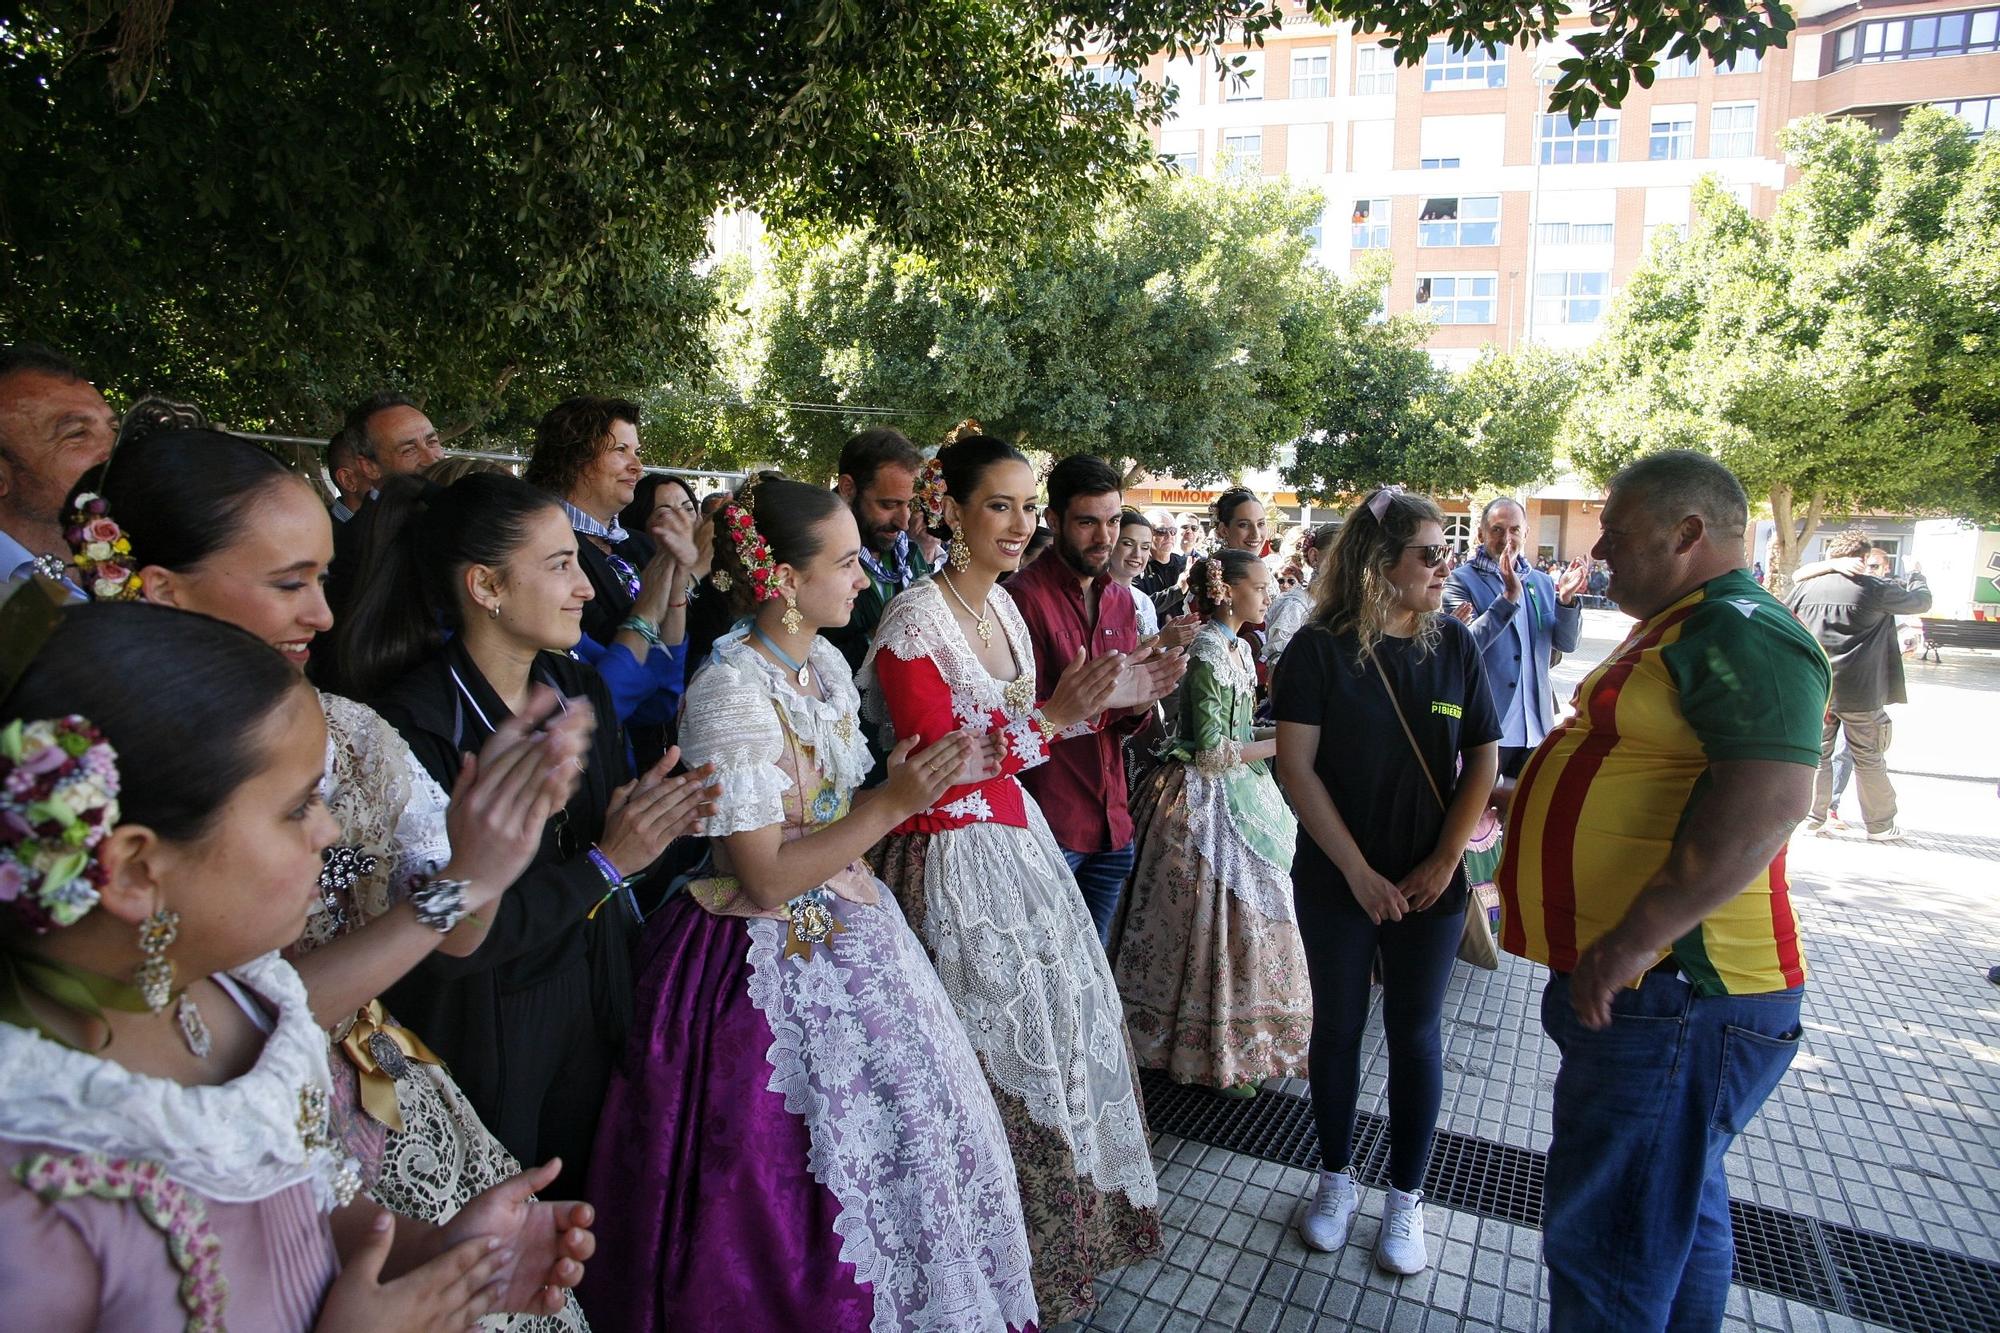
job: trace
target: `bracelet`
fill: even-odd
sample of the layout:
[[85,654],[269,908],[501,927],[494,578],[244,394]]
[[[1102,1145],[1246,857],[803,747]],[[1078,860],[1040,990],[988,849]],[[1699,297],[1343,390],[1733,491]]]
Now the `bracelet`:
[[1062,728],[1055,725],[1039,707],[1032,711],[1030,716],[1035,728],[1045,741],[1052,741]]
[[604,880],[611,891],[617,891],[627,887],[628,881],[600,848],[593,844],[586,852],[586,857]]
[[442,934],[450,932],[467,913],[466,897],[470,881],[427,875],[413,880],[406,894],[420,923]]
[[669,609],[678,609],[686,607],[689,601],[685,598],[680,601],[670,601],[669,605]]
[[626,618],[619,626],[620,630],[630,630],[636,632],[653,647],[662,647],[662,641],[659,629],[650,621],[641,616],[635,614]]

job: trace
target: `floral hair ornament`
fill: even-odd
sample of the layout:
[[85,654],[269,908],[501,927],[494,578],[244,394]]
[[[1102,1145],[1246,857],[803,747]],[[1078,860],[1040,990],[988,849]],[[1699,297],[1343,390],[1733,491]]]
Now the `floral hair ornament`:
[[131,563],[132,543],[117,522],[110,517],[108,501],[100,494],[86,492],[79,494],[66,522],[65,537],[74,554],[73,563],[94,601],[136,601],[142,586],[138,572]]
[[749,508],[752,487],[747,486],[719,512],[722,523],[734,546],[739,560],[750,581],[753,601],[761,602],[781,595],[776,585],[775,564],[768,543],[756,527]]
[[1211,558],[1204,562],[1205,568],[1205,594],[1211,606],[1219,609],[1231,606],[1233,602],[1233,596],[1223,575],[1222,563],[1219,559]]
[[1366,507],[1378,524],[1385,522],[1387,512],[1391,502],[1395,497],[1404,493],[1405,488],[1399,484],[1389,484],[1378,489],[1366,502]]
[[935,455],[923,462],[917,473],[913,499],[924,516],[926,528],[934,528],[944,523],[943,503],[947,493],[942,464]]
[[0,904],[37,935],[75,923],[98,903],[106,875],[95,851],[118,821],[120,784],[115,751],[96,728],[79,715],[50,720],[14,721],[0,731]]

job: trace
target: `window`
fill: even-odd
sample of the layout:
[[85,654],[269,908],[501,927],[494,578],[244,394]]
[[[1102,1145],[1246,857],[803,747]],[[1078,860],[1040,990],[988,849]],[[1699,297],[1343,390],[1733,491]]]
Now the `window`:
[[1199,172],[1200,131],[1167,131],[1160,136],[1159,156],[1182,175],[1193,176]]
[[1420,159],[1420,168],[1428,170],[1437,169],[1456,169],[1461,166],[1462,158],[1455,157],[1437,157]]
[[1762,57],[1760,52],[1747,49],[1740,51],[1728,61],[1717,66],[1718,75],[1755,73],[1761,70]]
[[1357,250],[1389,248],[1390,240],[1390,201],[1385,198],[1356,200],[1351,219],[1351,248]]
[[1446,514],[1443,527],[1447,542],[1457,552],[1462,555],[1472,549],[1474,544],[1475,526],[1473,516],[1469,513],[1462,514]]
[[1129,91],[1137,88],[1140,80],[1137,70],[1123,69],[1109,65],[1092,65],[1085,70],[1085,74],[1089,81],[1100,86],[1122,89]]
[[1303,235],[1308,240],[1310,249],[1316,256],[1323,250],[1324,240],[1324,221],[1323,217],[1303,229]]
[[1256,178],[1262,175],[1262,130],[1242,132],[1226,132],[1223,137],[1221,159],[1218,164],[1220,173],[1230,179]]
[[1425,199],[1419,222],[1419,245],[1426,247],[1497,245],[1500,202],[1498,195],[1472,197],[1438,197]]
[[1570,324],[1574,325],[1595,324],[1601,320],[1609,283],[1608,274],[1601,272],[1554,272],[1537,274],[1535,280],[1535,320],[1538,325]]
[[1540,162],[1547,165],[1559,165],[1615,162],[1617,158],[1618,119],[1616,115],[1600,116],[1572,125],[1567,114],[1539,116]]
[[1396,76],[1390,51],[1378,45],[1366,45],[1358,48],[1356,81],[1354,91],[1357,96],[1394,95]]
[[1957,117],[1966,125],[1968,134],[1975,138],[1983,135],[1991,129],[2000,128],[2000,98],[1974,99],[1934,103],[1937,108]]
[[1433,44],[1425,54],[1424,90],[1428,92],[1489,88],[1506,87],[1506,50],[1475,46],[1467,50],[1456,50]]
[[1671,79],[1693,77],[1697,74],[1696,59],[1691,56],[1667,56],[1658,62],[1656,72],[1657,79]]
[[1496,276],[1492,275],[1419,275],[1417,281],[1416,304],[1420,312],[1428,313],[1433,321],[1440,324],[1494,324]]
[[1693,108],[1683,106],[1654,108],[1650,119],[1649,160],[1676,160],[1692,158],[1694,147],[1694,129]]
[[1752,156],[1755,149],[1756,103],[1719,104],[1712,108],[1710,132],[1710,156],[1716,158]]
[[1538,230],[1538,242],[1543,245],[1577,245],[1612,244],[1615,234],[1615,225],[1611,223],[1578,223],[1560,221],[1540,223]]
[[1329,97],[1330,92],[1330,56],[1324,52],[1301,52],[1292,54],[1290,96],[1294,99]]
[[1263,52],[1251,52],[1234,58],[1243,62],[1225,70],[1220,78],[1223,100],[1230,102],[1263,100]]
[[2000,9],[1986,9],[1948,14],[1874,20],[1847,27],[1835,36],[1833,70],[1853,65],[1992,52],[2000,49]]

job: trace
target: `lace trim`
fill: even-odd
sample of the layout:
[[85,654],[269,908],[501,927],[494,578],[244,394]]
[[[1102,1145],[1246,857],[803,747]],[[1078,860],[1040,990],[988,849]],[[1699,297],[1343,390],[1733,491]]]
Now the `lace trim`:
[[387,721],[354,700],[322,692],[319,696],[328,731],[321,795],[341,829],[336,846],[353,853],[347,863],[355,872],[344,888],[334,888],[326,910],[312,913],[297,947],[303,953],[319,947],[385,913],[393,903],[393,886],[450,858],[445,825],[446,799]]
[[[1277,845],[1295,839],[1297,829],[1272,826],[1256,809],[1244,810],[1230,804],[1228,780],[1197,767],[1191,767],[1184,780],[1183,796],[1187,803],[1189,834],[1196,847],[1209,861],[1221,881],[1238,900],[1267,919],[1289,923],[1295,919],[1293,884],[1288,867],[1281,867],[1256,851],[1239,830],[1237,819],[1258,825],[1257,831]],[[1248,771],[1233,781],[1270,782],[1266,776]]]
[[1122,1190],[1139,1207],[1154,1205],[1159,1194],[1124,1038],[1122,1006],[1109,968],[1072,876],[1037,805],[1024,795],[1027,828],[978,823],[932,836],[926,853],[924,934],[945,990],[995,1086],[1024,1102],[1030,1118],[1061,1136],[1081,1174],[1102,1191]]
[[1243,766],[1242,756],[1243,743],[1232,738],[1221,742],[1217,748],[1194,751],[1192,765],[1203,774],[1218,776]]
[[1239,693],[1254,697],[1257,683],[1254,665],[1248,659],[1247,645],[1218,621],[1208,620],[1202,625],[1190,645],[1190,656],[1207,663],[1223,682],[1229,684]]
[[831,904],[847,928],[806,959],[780,957],[787,925],[764,919],[749,920],[749,996],[772,1030],[770,1090],[783,1094],[787,1110],[805,1120],[810,1138],[808,1169],[839,1201],[840,1257],[873,1292],[872,1330],[981,1330],[1025,1326],[1037,1319],[1027,1239],[1011,1155],[996,1107],[942,989],[885,889],[879,905]]
[[180,1184],[218,1202],[254,1202],[309,1179],[323,1211],[349,1201],[360,1183],[355,1163],[334,1145],[327,1123],[330,1089],[326,1036],[313,1019],[303,984],[295,971],[274,952],[226,974],[275,1007],[277,1019],[251,1071],[220,1086],[184,1086],[167,1079],[138,1075],[98,1056],[72,1050],[24,1029],[0,1023],[0,1066],[9,1072],[0,1094],[0,1137],[122,1158],[155,1160]]
[[1310,613],[1310,595],[1304,588],[1295,588],[1280,595],[1267,611],[1263,659],[1267,663],[1275,663],[1289,642],[1304,625]]
[[1021,674],[1013,682],[996,681],[974,653],[935,582],[926,581],[913,586],[890,601],[860,674],[860,688],[865,692],[864,717],[879,727],[884,749],[894,746],[893,729],[874,668],[875,656],[885,649],[904,662],[925,657],[934,663],[950,692],[953,711],[959,725],[983,733],[995,711],[1014,724],[1007,729],[1016,753],[1026,767],[1046,761],[1046,754],[1030,722],[1026,733],[1035,737],[1032,745],[1025,744],[1016,730],[1034,710],[1034,653],[1025,622],[1002,586],[993,588],[987,607],[1005,635]]

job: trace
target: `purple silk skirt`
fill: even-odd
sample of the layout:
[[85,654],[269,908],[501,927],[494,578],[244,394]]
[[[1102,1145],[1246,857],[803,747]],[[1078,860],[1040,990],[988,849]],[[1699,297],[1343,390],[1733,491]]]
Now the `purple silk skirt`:
[[838,1202],[808,1171],[809,1132],[770,1085],[772,1029],[748,996],[750,937],[744,920],[714,916],[680,893],[648,922],[639,957],[637,1010],[630,1042],[606,1094],[589,1180],[597,1246],[579,1295],[586,1314],[599,1333],[692,1333],[701,1329],[743,1333],[798,1329],[861,1333],[871,1326],[873,1296],[839,1255]]

